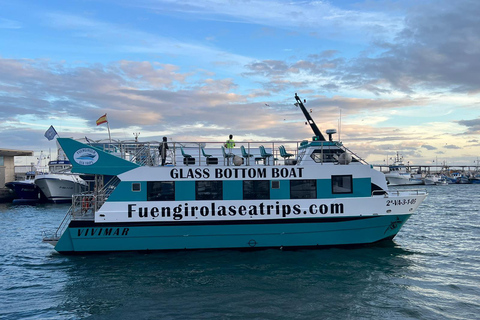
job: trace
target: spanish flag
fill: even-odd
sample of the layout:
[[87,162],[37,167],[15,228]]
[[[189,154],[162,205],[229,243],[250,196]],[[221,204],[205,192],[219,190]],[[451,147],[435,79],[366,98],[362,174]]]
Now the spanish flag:
[[105,114],[99,118],[96,122],[97,126],[101,124],[109,122],[107,120],[107,114]]

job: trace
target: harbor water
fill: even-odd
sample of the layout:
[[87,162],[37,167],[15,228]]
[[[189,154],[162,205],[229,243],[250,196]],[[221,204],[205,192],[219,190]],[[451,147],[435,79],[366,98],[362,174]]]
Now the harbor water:
[[64,256],[55,252],[52,246],[42,242],[42,232],[53,233],[64,217],[69,205],[46,204],[31,206],[0,205],[0,319],[480,319],[480,185],[448,185],[444,186],[424,186],[430,194],[392,242],[357,248],[337,248],[285,251],[272,249],[259,251],[211,250],[146,253],[113,253],[100,255]]

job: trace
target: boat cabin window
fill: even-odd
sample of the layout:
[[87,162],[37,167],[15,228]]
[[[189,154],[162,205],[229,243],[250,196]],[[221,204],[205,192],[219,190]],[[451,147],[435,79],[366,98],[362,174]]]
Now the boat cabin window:
[[147,201],[175,201],[175,187],[174,182],[170,181],[148,181],[147,184]]
[[221,181],[197,181],[195,182],[196,186],[196,200],[223,200],[223,182]]
[[132,190],[133,192],[137,192],[141,191],[141,184],[139,183],[132,183]]
[[274,189],[280,189],[280,181],[272,181],[271,188]]
[[243,183],[243,199],[247,200],[264,199],[270,199],[270,181],[266,180],[244,180]]
[[332,185],[332,193],[335,194],[342,194],[353,193],[353,179],[352,175],[337,175],[331,177]]
[[290,198],[293,199],[313,199],[317,198],[317,189],[316,180],[291,180],[290,183]]
[[317,149],[312,152],[311,157],[316,163],[322,163],[329,162],[327,163],[337,162],[338,157],[342,152],[343,154],[343,150],[337,149]]

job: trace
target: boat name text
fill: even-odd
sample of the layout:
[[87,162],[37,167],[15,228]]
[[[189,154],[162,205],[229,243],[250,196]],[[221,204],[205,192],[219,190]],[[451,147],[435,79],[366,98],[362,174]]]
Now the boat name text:
[[254,218],[256,217],[261,218],[267,216],[280,216],[284,218],[291,217],[324,215],[329,214],[344,214],[344,203],[318,204],[310,204],[307,208],[303,208],[298,204],[281,204],[278,200],[274,204],[267,204],[263,203],[252,205],[234,205],[224,206],[213,203],[201,206],[191,206],[187,203],[182,204],[172,207],[157,207],[137,206],[137,204],[128,204],[128,218],[148,218],[153,219],[157,218],[179,220],[186,218],[189,220],[201,218],[222,217],[233,217],[238,216]]
[[303,167],[281,168],[273,167],[268,169],[266,168],[216,168],[211,170],[208,168],[175,168],[170,171],[170,177],[173,179],[207,179],[211,178],[216,179],[244,179],[265,178],[269,179],[282,178],[303,178]]
[[130,228],[87,228],[85,229],[78,229],[78,237],[84,236],[127,236]]

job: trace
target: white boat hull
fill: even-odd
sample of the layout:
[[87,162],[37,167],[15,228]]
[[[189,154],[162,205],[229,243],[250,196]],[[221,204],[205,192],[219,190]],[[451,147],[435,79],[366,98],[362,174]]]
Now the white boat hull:
[[69,174],[47,174],[35,179],[35,183],[40,189],[46,197],[48,201],[55,202],[68,202],[72,200],[72,195],[78,193],[86,191],[88,186],[86,182],[77,175]]
[[412,178],[410,174],[403,175],[395,174],[393,175],[385,174],[385,176],[390,186],[414,185],[422,185],[423,181],[420,179],[416,178]]

